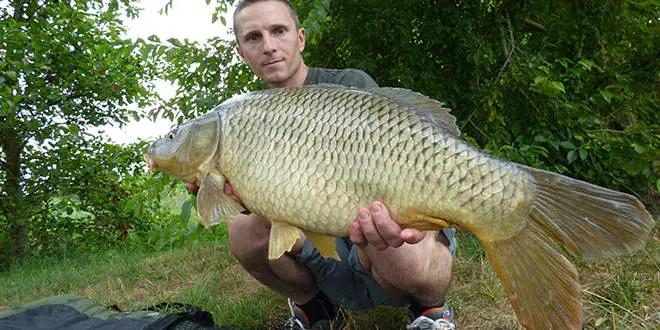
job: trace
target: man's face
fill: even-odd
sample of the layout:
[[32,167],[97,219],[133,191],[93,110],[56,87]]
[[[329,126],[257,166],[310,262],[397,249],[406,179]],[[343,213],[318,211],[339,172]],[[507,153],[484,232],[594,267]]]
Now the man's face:
[[301,53],[305,45],[305,34],[303,29],[296,29],[296,25],[294,20],[285,4],[277,1],[263,1],[245,7],[237,16],[238,21],[236,34],[238,42],[237,51],[244,62],[251,67],[255,74],[264,80],[272,87],[291,87],[292,77],[301,70],[303,63]]

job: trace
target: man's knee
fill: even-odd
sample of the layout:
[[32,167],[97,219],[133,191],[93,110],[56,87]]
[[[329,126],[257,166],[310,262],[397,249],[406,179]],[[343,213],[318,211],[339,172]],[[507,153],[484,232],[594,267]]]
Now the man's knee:
[[[435,295],[444,295],[448,289],[451,277],[453,258],[448,246],[442,243],[437,241],[433,238],[409,250],[409,255],[398,255],[396,259],[389,260],[390,266],[384,267],[377,265],[378,261],[374,260],[373,274],[375,279],[384,289],[402,294],[411,294],[415,295],[419,293],[431,291]],[[391,265],[399,263],[400,267]]]
[[269,241],[270,223],[266,220],[257,216],[251,215],[249,216],[240,216],[234,221],[227,224],[227,233],[231,252],[245,268],[249,267],[267,263],[267,254]]

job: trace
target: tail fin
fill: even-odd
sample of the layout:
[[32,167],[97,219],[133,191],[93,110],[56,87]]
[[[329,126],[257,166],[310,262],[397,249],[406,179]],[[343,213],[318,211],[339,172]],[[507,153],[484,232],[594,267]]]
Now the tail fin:
[[560,252],[559,248],[538,224],[530,221],[527,226],[515,235],[505,240],[489,242],[481,241],[488,254],[494,269],[498,274],[507,295],[520,322],[528,329],[580,329],[581,302],[579,295],[580,290],[577,278],[577,272],[573,266]]
[[535,178],[538,195],[530,217],[575,255],[586,258],[610,257],[629,253],[642,248],[655,224],[653,219],[640,202],[633,196],[542,170],[520,166]]
[[505,240],[481,241],[489,256],[494,269],[498,273],[508,297],[521,323],[529,329],[579,329],[581,318],[580,288],[575,268],[562,254],[552,237],[563,243],[570,252],[583,258],[609,257],[629,253],[642,248],[655,224],[653,219],[640,202],[632,196],[546,171],[520,166],[536,179],[537,197],[528,215],[529,219],[510,219],[528,224],[519,232]]

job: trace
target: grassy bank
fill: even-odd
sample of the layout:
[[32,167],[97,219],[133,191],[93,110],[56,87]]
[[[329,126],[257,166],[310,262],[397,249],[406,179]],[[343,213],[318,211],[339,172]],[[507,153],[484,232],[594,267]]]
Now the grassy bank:
[[[209,231],[200,236],[199,244],[193,247],[174,249],[162,252],[141,252],[146,249],[129,248],[109,251],[99,254],[65,258],[35,260],[29,264],[0,274],[0,310],[52,295],[70,294],[79,295],[101,304],[118,306],[123,310],[144,308],[165,301],[190,303],[211,312],[218,324],[244,327],[279,324],[289,315],[285,298],[262,286],[248,275],[229,253],[224,233],[220,230],[215,234]],[[634,255],[589,263],[573,260],[578,266],[583,291],[584,325],[586,329],[660,329],[660,268],[659,264],[660,244],[656,229],[644,250]],[[461,232],[451,292],[448,300],[456,310],[457,326],[462,329],[521,329],[481,246],[467,233]],[[355,329],[402,329],[405,324],[405,311],[387,308],[349,313]]]

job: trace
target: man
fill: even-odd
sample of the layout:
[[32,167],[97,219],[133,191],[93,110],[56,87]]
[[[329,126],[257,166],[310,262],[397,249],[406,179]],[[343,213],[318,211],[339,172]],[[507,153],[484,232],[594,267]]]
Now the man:
[[[337,305],[352,309],[365,309],[380,305],[409,306],[410,329],[432,329],[453,328],[453,312],[443,301],[451,279],[452,252],[455,247],[454,230],[425,233],[411,229],[402,230],[391,218],[385,205],[377,201],[368,208],[360,208],[347,238],[336,239],[338,253],[342,260],[324,259],[305,237],[301,237],[290,251],[278,260],[269,261],[267,257],[270,223],[267,219],[253,214],[242,215],[228,225],[228,235],[231,251],[246,270],[263,284],[288,297],[292,315],[286,326],[293,329],[343,329],[347,325],[342,311]],[[317,83],[332,83],[361,88],[377,87],[376,83],[364,72],[357,70],[328,70],[306,67],[301,54],[305,46],[305,33],[291,4],[286,0],[243,0],[238,3],[234,16],[234,31],[237,41],[237,51],[243,61],[272,88],[293,87]],[[228,182],[223,191],[237,200]]]

